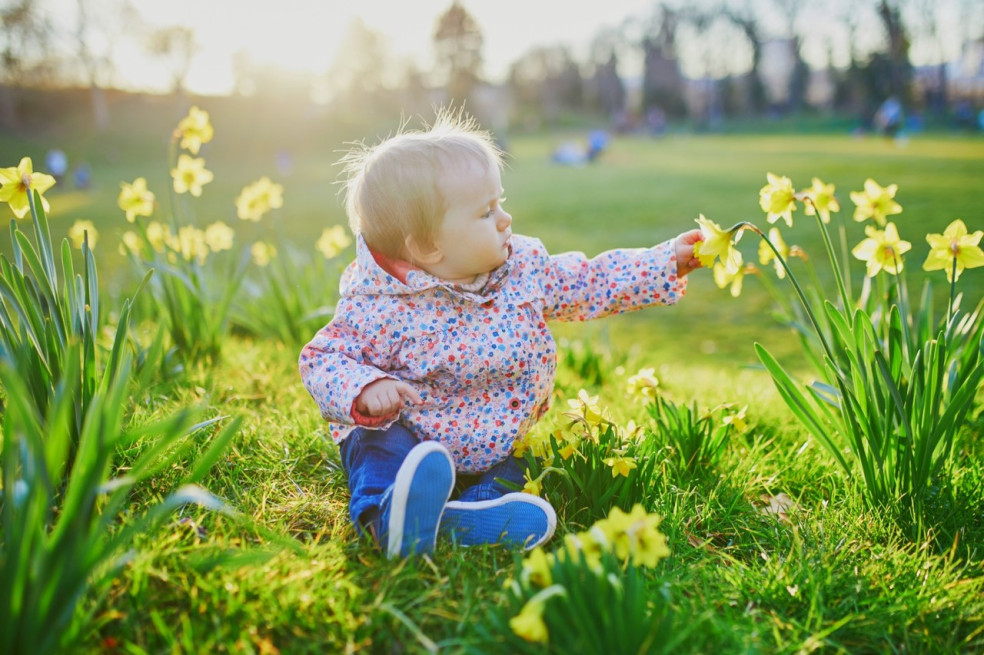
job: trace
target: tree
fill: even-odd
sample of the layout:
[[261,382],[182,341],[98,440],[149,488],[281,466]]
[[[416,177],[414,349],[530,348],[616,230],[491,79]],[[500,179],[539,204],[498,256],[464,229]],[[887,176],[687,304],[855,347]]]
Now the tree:
[[747,101],[749,113],[757,115],[766,107],[766,95],[760,72],[760,66],[762,58],[762,46],[763,40],[758,19],[750,3],[747,0],[741,4],[731,3],[724,8],[724,16],[741,31],[750,46],[752,54],[750,69],[745,77],[747,81]]
[[110,120],[105,88],[111,84],[114,71],[114,51],[120,37],[129,31],[129,27],[136,19],[136,15],[128,0],[77,0],[77,17],[75,32],[77,62],[89,87],[94,125],[98,132],[108,128]]
[[677,31],[680,17],[678,11],[665,4],[660,4],[654,17],[640,42],[643,53],[643,88],[642,109],[644,114],[651,109],[659,109],[671,116],[681,117],[687,112],[683,94],[683,79],[677,55]]
[[514,99],[521,110],[535,114],[551,123],[556,121],[564,111],[576,112],[583,109],[583,81],[578,64],[574,61],[569,50],[562,46],[533,48],[513,64],[510,70],[509,83]]
[[171,73],[172,81],[172,89],[174,93],[180,95],[184,93],[186,79],[190,69],[197,47],[194,31],[189,27],[181,25],[162,27],[152,32],[147,40],[147,48],[149,53],[164,60]]
[[439,17],[434,35],[434,42],[438,69],[445,75],[447,92],[450,100],[465,101],[479,80],[482,61],[481,49],[484,43],[484,38],[478,25],[474,19],[461,5],[458,0],[454,0],[450,8]]
[[384,78],[389,62],[385,38],[379,33],[368,28],[360,18],[355,17],[351,21],[327,73],[332,86],[338,95],[349,96],[356,104],[368,101],[384,88]]
[[11,129],[16,129],[19,125],[16,93],[18,88],[26,85],[29,80],[37,82],[50,62],[49,49],[52,30],[50,23],[42,14],[38,0],[19,0],[0,9],[0,72],[0,124]]
[[785,22],[785,30],[789,39],[790,53],[793,63],[793,67],[789,80],[788,109],[793,112],[798,112],[804,107],[810,71],[802,55],[802,39],[798,33],[796,23],[803,6],[802,0],[773,0]]
[[911,4],[914,11],[916,20],[912,22],[920,28],[925,38],[931,42],[935,51],[934,55],[937,61],[936,70],[936,88],[926,89],[925,99],[930,110],[941,116],[946,114],[948,106],[946,56],[944,52],[945,44],[945,39],[941,33],[939,17],[939,3],[935,0],[912,0]]
[[889,95],[894,95],[904,104],[908,103],[912,69],[909,60],[909,51],[910,41],[902,20],[900,7],[897,0],[879,0],[877,4],[877,13],[882,22],[888,40],[886,57],[889,68],[888,73],[888,81]]
[[593,37],[590,49],[590,64],[593,68],[593,72],[589,74],[589,81],[585,99],[589,107],[609,117],[614,117],[625,111],[626,90],[618,71],[618,49],[624,38],[620,30],[603,29]]

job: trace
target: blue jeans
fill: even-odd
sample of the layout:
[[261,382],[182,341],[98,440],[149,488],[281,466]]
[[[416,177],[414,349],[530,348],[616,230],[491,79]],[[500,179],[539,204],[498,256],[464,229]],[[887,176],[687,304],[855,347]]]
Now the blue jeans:
[[[385,430],[373,430],[357,428],[346,437],[339,446],[343,468],[346,472],[351,496],[349,505],[351,520],[361,534],[367,519],[374,518],[385,492],[394,482],[400,467],[409,451],[421,441],[400,424],[394,424]],[[508,481],[522,487],[525,481],[526,464],[524,460],[510,456],[485,472],[477,475],[460,476],[458,487],[462,491],[456,500],[470,502],[494,499],[516,490],[499,483],[496,478]]]

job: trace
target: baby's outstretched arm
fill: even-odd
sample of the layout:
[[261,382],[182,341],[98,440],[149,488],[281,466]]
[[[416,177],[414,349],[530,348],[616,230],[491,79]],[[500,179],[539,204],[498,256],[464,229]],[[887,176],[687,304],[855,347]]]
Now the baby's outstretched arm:
[[388,378],[376,380],[365,387],[356,399],[355,408],[359,413],[367,416],[378,417],[387,416],[397,413],[403,406],[405,401],[409,401],[414,404],[419,404],[423,402],[417,391],[410,385],[405,382]]
[[674,247],[677,264],[677,275],[682,278],[697,268],[701,268],[701,264],[694,254],[694,245],[703,239],[701,229],[693,229],[679,235],[674,242]]

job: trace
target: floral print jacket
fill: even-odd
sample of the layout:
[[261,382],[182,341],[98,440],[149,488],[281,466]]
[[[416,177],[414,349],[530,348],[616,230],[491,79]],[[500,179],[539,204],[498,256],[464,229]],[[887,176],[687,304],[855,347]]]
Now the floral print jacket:
[[[398,421],[421,439],[435,439],[448,448],[460,473],[481,473],[510,454],[514,445],[548,409],[556,367],[556,345],[547,326],[548,320],[581,321],[655,305],[675,303],[685,292],[687,280],[677,278],[673,240],[648,248],[610,250],[590,259],[578,251],[551,256],[538,239],[513,235],[508,261],[490,273],[484,287],[474,293],[401,262],[393,262],[371,252],[360,236],[355,259],[343,274],[334,318],[302,350],[299,363],[301,377],[339,443],[358,425],[382,429]],[[420,405],[407,404],[399,414],[374,420],[355,411],[355,401],[366,385],[385,376],[411,383],[424,400]]]

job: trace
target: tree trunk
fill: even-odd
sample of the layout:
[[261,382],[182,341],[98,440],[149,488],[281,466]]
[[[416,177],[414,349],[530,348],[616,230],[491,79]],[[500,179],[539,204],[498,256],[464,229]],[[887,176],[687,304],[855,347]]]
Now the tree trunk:
[[94,128],[98,132],[104,132],[108,129],[110,122],[110,117],[108,104],[105,90],[96,84],[90,85],[91,104]]
[[0,85],[0,127],[10,131],[16,131],[19,127],[19,117],[17,109],[16,95],[16,90],[12,87],[5,85]]

